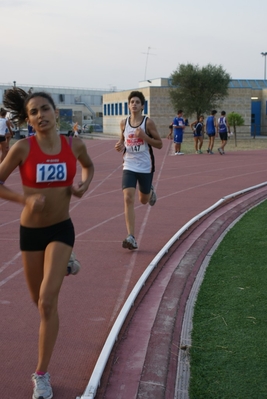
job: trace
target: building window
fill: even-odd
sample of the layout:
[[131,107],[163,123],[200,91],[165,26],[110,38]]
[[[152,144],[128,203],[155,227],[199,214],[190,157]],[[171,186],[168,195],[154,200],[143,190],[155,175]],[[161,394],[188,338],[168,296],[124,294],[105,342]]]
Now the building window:
[[111,115],[114,115],[114,104],[111,104]]
[[128,115],[128,104],[126,101],[124,104],[124,115]]
[[108,115],[110,115],[110,104],[108,104]]
[[119,103],[119,115],[122,115],[122,103]]
[[118,115],[118,105],[116,102],[115,107],[115,115]]
[[107,110],[106,107],[107,109],[106,104],[104,104],[104,114],[106,117],[107,113],[106,114]]
[[144,106],[144,114],[147,115],[148,113],[148,103],[146,99]]

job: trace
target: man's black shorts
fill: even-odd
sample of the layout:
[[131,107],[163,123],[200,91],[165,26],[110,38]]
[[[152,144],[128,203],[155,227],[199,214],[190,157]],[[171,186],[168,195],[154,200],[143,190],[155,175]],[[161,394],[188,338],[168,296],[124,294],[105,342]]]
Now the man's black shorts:
[[139,173],[128,170],[123,170],[122,181],[122,189],[128,188],[132,187],[136,189],[137,181],[139,186],[139,191],[144,194],[149,194],[151,190],[152,181],[153,179],[153,172],[149,173]]
[[221,141],[222,140],[223,141],[227,141],[228,137],[228,133],[226,132],[222,133],[219,133]]

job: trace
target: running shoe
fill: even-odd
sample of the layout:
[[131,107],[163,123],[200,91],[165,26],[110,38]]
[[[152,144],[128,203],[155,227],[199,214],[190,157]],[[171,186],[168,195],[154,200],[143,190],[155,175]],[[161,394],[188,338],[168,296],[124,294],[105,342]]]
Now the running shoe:
[[50,377],[49,373],[45,373],[44,375],[39,375],[35,373],[32,376],[33,388],[34,386],[33,392],[32,399],[51,399],[53,398],[53,394],[52,389],[50,382]]
[[178,155],[180,153],[176,152],[175,151],[175,155]]
[[182,152],[178,152],[177,155],[184,155],[184,153]]
[[122,247],[124,248],[128,248],[130,250],[138,249],[137,243],[134,236],[132,235],[128,235],[128,236],[122,243]]
[[202,154],[203,152],[200,150],[198,150],[198,154]]
[[75,254],[73,251],[72,253],[69,260],[67,270],[67,276],[71,274],[74,275],[76,275],[80,270],[81,266],[80,262],[76,259]]
[[209,150],[209,154],[215,154],[210,150]]
[[218,152],[222,155],[224,154],[224,150],[223,152],[222,148],[218,148]]
[[152,191],[151,196],[149,201],[149,205],[152,206],[154,206],[157,200],[157,196],[154,190],[153,184],[152,186],[151,184],[151,189]]
[[210,153],[210,149],[208,147],[207,152],[208,153]]

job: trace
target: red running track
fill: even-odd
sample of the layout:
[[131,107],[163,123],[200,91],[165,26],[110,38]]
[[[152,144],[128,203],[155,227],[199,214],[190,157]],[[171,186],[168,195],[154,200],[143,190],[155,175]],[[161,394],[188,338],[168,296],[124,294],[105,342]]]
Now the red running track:
[[[136,234],[139,250],[134,252],[123,249],[120,244],[126,235],[121,187],[121,155],[114,150],[115,140],[86,140],[86,145],[95,165],[95,177],[86,195],[80,200],[73,198],[71,204],[71,216],[75,225],[76,235],[75,251],[82,264],[82,269],[79,275],[66,278],[61,291],[59,306],[60,318],[60,331],[49,369],[51,376],[55,399],[74,399],[83,393],[108,334],[124,302],[146,267],[165,244],[185,223],[226,195],[266,181],[267,163],[266,150],[237,152],[232,152],[222,156],[218,154],[211,156],[207,154],[197,155],[172,156],[171,142],[164,140],[163,150],[154,150],[156,159],[156,170],[154,182],[158,197],[158,201],[155,207],[143,206],[136,201]],[[0,315],[1,319],[0,342],[0,399],[12,399],[17,392],[23,398],[30,398],[32,393],[30,377],[36,366],[39,318],[37,310],[30,299],[22,271],[18,240],[19,219],[21,210],[19,205],[0,200],[0,231],[1,247],[0,280]],[[10,177],[6,184],[16,190],[21,190],[20,176],[17,170]]]

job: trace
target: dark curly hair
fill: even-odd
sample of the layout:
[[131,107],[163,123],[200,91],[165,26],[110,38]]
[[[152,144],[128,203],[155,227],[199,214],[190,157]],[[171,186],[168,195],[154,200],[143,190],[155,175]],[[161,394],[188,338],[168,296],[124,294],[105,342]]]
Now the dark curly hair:
[[16,87],[6,91],[3,100],[4,107],[9,111],[10,111],[12,115],[11,119],[19,124],[24,123],[27,116],[27,106],[29,102],[32,98],[41,97],[47,99],[52,106],[55,111],[56,108],[55,103],[49,93],[43,92],[26,93],[23,89]]
[[138,97],[140,100],[142,105],[146,104],[145,103],[145,98],[142,92],[138,91],[133,91],[129,94],[128,99],[128,103],[130,103],[130,100],[134,97]]

